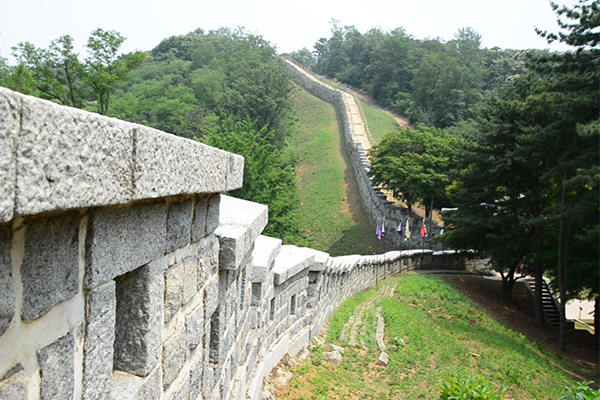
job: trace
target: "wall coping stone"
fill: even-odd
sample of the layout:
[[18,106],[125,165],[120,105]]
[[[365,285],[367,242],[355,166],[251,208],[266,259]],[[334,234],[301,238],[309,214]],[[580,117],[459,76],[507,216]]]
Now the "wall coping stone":
[[253,259],[253,263],[250,271],[249,278],[252,282],[259,283],[266,282],[270,269],[275,259],[281,251],[282,244],[282,240],[266,236],[260,235],[255,242],[255,246],[252,253]]
[[123,204],[143,199],[202,193],[218,193],[242,187],[244,157],[140,125],[65,106],[18,93],[0,86],[0,217],[0,223],[8,222],[16,215],[24,216],[61,210]]
[[302,248],[292,245],[283,245],[280,253],[275,261],[275,265],[273,269],[274,275],[274,284],[279,285],[303,270],[308,268],[314,260],[315,255],[310,249]]

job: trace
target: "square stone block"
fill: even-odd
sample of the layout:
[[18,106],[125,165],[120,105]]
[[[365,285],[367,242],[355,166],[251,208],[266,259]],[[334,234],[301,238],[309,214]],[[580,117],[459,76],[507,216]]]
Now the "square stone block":
[[133,270],[165,254],[166,238],[166,223],[167,217],[166,204],[161,202],[152,204],[139,204],[128,207],[102,208],[94,211],[90,219],[86,245],[86,274],[85,283],[87,288],[92,288]]
[[25,237],[25,252],[21,271],[23,286],[23,299],[22,316],[25,321],[32,321],[47,313],[55,305],[74,296],[78,292],[79,270],[79,243],[78,239],[80,219],[78,213],[68,213],[52,217],[27,220],[27,229]]
[[70,333],[53,343],[38,351],[37,356],[40,367],[41,385],[41,394],[40,398],[43,400],[64,399],[71,399],[74,395],[74,350],[75,342],[74,338]]

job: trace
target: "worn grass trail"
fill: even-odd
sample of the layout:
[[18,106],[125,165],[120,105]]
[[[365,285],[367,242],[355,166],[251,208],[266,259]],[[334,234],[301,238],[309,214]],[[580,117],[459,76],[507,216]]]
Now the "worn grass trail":
[[366,317],[367,313],[371,313],[376,303],[386,297],[392,297],[395,290],[394,283],[391,279],[383,282],[378,288],[376,293],[366,301],[357,306],[352,315],[344,325],[339,340],[341,344],[355,347],[359,345],[365,346],[366,344],[364,339],[368,337],[370,326],[367,322]]

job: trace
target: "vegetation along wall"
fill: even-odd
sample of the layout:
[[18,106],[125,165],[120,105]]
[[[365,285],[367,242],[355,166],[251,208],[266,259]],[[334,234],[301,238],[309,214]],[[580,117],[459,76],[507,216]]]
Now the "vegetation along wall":
[[0,88],[0,298],[0,399],[226,399],[259,398],[264,376],[288,353],[294,355],[318,333],[334,309],[349,296],[374,284],[377,280],[410,268],[465,267],[458,255],[427,250],[397,251],[380,255],[332,257],[324,252],[282,244],[280,240],[260,235],[268,219],[267,207],[219,194],[242,186],[243,157],[146,127],[66,107]]
[[[415,214],[409,213],[407,209],[387,200],[387,196],[382,192],[380,187],[374,185],[370,170],[370,162],[366,152],[370,147],[369,134],[360,108],[355,98],[350,94],[326,84],[318,79],[288,57],[285,62],[296,79],[302,87],[310,93],[334,106],[340,118],[344,132],[346,148],[352,163],[363,205],[374,226],[385,223],[386,231],[385,240],[401,249],[410,249],[426,247],[436,250],[441,250],[441,245],[420,237],[419,233],[422,223],[422,217]],[[400,222],[405,223],[408,218],[411,235],[410,239],[406,241],[399,235],[395,233]],[[438,236],[441,228],[434,222],[430,222],[426,225],[430,235]]]

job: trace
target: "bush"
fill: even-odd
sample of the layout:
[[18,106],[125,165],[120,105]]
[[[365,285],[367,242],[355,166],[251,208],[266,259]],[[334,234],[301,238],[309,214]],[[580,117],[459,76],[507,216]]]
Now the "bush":
[[560,398],[559,400],[600,400],[600,390],[594,390],[588,386],[594,382],[580,382],[566,388],[569,393],[568,395]]
[[456,378],[452,377],[448,377],[445,382],[441,387],[440,400],[500,400],[504,398],[492,390],[492,384],[484,380],[467,377]]

